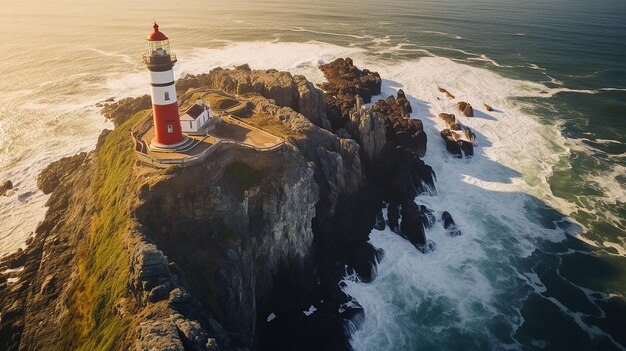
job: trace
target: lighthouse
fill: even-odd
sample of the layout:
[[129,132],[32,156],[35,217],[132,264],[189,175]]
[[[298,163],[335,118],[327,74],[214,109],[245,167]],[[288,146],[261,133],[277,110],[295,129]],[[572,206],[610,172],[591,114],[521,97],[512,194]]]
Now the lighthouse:
[[167,36],[159,31],[159,25],[154,22],[153,31],[147,38],[147,52],[142,56],[149,72],[149,79],[151,87],[151,95],[153,110],[153,118],[155,135],[150,144],[150,148],[154,150],[175,150],[180,148],[188,141],[188,137],[182,133],[174,79],[173,68],[177,60],[175,54],[170,51],[169,41]]

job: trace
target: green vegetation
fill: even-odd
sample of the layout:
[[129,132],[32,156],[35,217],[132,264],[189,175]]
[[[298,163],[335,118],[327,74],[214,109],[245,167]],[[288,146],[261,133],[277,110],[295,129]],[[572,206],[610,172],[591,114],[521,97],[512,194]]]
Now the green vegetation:
[[70,299],[69,308],[69,315],[65,317],[59,348],[76,350],[111,350],[120,348],[131,322],[128,318],[122,318],[116,312],[116,307],[120,302],[129,297],[128,284],[130,280],[130,259],[126,243],[126,236],[131,225],[129,195],[133,193],[133,185],[131,175],[134,162],[134,153],[129,144],[129,136],[132,126],[146,116],[146,110],[137,113],[109,134],[97,155],[96,168],[92,185],[93,194],[97,204],[96,213],[91,219],[89,236],[79,244],[77,256],[79,280]]
[[209,102],[209,106],[213,109],[221,110],[228,109],[235,106],[240,102],[235,99],[221,94],[209,93],[202,99],[205,103]]

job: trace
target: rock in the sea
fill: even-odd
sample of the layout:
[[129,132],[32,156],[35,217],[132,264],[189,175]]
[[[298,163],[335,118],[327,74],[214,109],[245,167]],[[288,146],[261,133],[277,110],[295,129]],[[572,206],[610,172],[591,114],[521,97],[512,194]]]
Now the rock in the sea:
[[463,134],[466,140],[472,143],[473,143],[476,141],[476,137],[475,135],[470,128],[466,127],[463,127]]
[[440,134],[442,138],[446,143],[446,149],[452,154],[460,158],[462,155],[461,147],[457,140],[456,135],[455,133],[448,129],[443,129]]
[[456,123],[456,119],[454,114],[443,113],[439,113],[438,116],[441,119],[449,126],[450,126]]
[[1,186],[0,184],[0,196],[1,196],[5,195],[8,191],[9,190],[13,189],[13,184],[10,180],[6,180]]
[[464,156],[473,156],[474,154],[474,146],[472,143],[465,140],[459,140],[460,147],[462,151]]
[[461,235],[461,232],[457,227],[450,213],[446,211],[445,210],[442,214],[441,219],[443,223],[443,227],[447,230],[448,235],[453,236],[457,236]]
[[425,252],[427,248],[427,242],[425,232],[425,228],[430,226],[431,224],[429,216],[426,212],[426,206],[419,206],[412,201],[403,205],[401,210],[402,220],[400,226],[401,235],[405,237],[419,250]]
[[456,105],[457,110],[464,116],[469,117],[473,117],[474,115],[472,106],[468,103],[463,101],[459,102]]

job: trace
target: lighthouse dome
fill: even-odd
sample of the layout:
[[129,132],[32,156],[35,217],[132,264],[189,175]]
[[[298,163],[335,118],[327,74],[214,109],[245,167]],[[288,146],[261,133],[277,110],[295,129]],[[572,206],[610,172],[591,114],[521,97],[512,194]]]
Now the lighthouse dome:
[[161,41],[168,40],[168,38],[166,35],[159,31],[159,27],[157,23],[155,22],[153,27],[154,29],[153,31],[147,38],[148,41]]

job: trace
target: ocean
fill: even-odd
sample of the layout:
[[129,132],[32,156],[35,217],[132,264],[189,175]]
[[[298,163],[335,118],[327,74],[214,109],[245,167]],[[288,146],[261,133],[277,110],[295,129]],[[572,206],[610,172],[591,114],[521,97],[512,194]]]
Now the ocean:
[[[92,149],[101,130],[113,127],[100,114],[95,104],[111,97],[118,98],[149,93],[147,77],[140,57],[153,20],[158,21],[180,59],[175,68],[176,77],[247,63],[254,69],[274,68],[304,75],[316,83],[324,80],[317,66],[339,57],[352,57],[356,65],[380,72],[383,79],[382,99],[403,88],[413,107],[412,117],[421,119],[429,139],[425,161],[437,173],[437,194],[419,196],[415,201],[439,212],[449,210],[464,235],[450,239],[438,225],[426,232],[436,249],[426,255],[415,250],[411,244],[387,230],[371,232],[370,242],[385,253],[370,284],[347,275],[345,292],[364,308],[364,318],[347,326],[354,350],[598,349],[623,351],[626,347],[626,66],[626,3],[622,0],[556,0],[513,2],[504,0],[376,1],[221,1],[185,2],[36,0],[28,2],[0,0],[0,93],[0,181],[11,180],[16,187],[0,199],[0,256],[22,247],[44,215],[47,197],[36,188],[36,176],[47,164],[59,158]],[[439,85],[480,110],[476,117],[462,119],[478,136],[474,158],[452,159],[438,135],[444,125],[436,114],[453,111],[453,102],[435,91]],[[483,102],[495,107],[495,112],[482,111]]]

